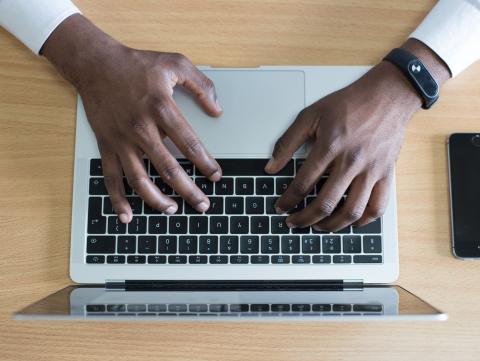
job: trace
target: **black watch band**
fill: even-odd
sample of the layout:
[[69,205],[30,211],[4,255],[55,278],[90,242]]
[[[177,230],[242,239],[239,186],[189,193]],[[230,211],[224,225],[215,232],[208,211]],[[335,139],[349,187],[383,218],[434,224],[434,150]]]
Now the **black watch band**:
[[438,84],[426,67],[418,58],[409,52],[403,49],[395,48],[383,59],[395,65],[406,77],[422,98],[423,100],[422,109],[428,109],[439,99],[439,88]]

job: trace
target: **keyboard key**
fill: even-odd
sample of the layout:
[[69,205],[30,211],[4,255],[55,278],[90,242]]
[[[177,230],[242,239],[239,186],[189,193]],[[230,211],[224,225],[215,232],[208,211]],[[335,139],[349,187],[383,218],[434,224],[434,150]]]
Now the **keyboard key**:
[[335,232],[333,233],[338,234],[347,234],[351,233],[351,228],[352,227],[348,226]]
[[135,214],[141,214],[142,212],[142,207],[143,203],[141,198],[139,197],[126,197],[127,201],[129,202],[130,206],[132,209],[132,213]]
[[240,249],[241,253],[248,254],[253,254],[258,253],[259,249],[259,237],[257,236],[241,236],[240,239]]
[[331,310],[331,305],[329,304],[313,304],[312,307],[312,311],[317,312],[330,312]]
[[126,232],[126,224],[122,223],[117,216],[111,216],[109,217],[108,218],[108,233],[111,234],[125,234]]
[[149,254],[156,253],[156,245],[157,241],[155,236],[139,236],[138,239],[138,253],[145,254]]
[[274,312],[289,312],[291,307],[290,308],[290,304],[272,304],[271,307],[271,311]]
[[263,214],[264,212],[264,198],[262,197],[246,197],[245,200],[245,213],[248,214]]
[[149,304],[148,307],[148,312],[166,312],[167,308],[167,305],[163,304]]
[[115,212],[111,203],[111,201],[109,197],[104,197],[103,200],[103,214],[109,215],[112,214],[112,215],[116,213]]
[[198,211],[189,204],[186,202],[184,202],[184,214],[195,215],[202,214],[202,213]]
[[381,218],[379,218],[374,221],[364,226],[360,227],[353,226],[353,233],[368,234],[380,234],[381,232]]
[[125,312],[126,310],[126,306],[122,304],[115,304],[111,305],[107,305],[107,311],[110,312]]
[[238,253],[238,236],[221,236],[220,239],[220,253],[225,254],[231,254]]
[[165,216],[150,216],[148,221],[149,227],[148,225],[148,230],[150,234],[163,234],[167,233],[167,217]]
[[177,210],[176,214],[181,214],[183,211],[183,206],[184,202],[182,198],[180,197],[171,197],[177,204],[178,207]]
[[352,257],[349,255],[334,255],[333,258],[333,263],[351,263],[352,261]]
[[348,312],[352,311],[352,306],[349,304],[334,304],[332,308],[333,311],[336,312]]
[[295,312],[310,312],[311,308],[311,305],[309,304],[292,304],[292,311]]
[[314,235],[310,235],[312,236],[302,236],[302,253],[312,254],[313,253],[320,253],[320,236]]
[[247,304],[231,304],[230,307],[230,312],[248,312],[249,310],[249,305]]
[[127,256],[127,263],[130,264],[145,264],[146,262],[146,258],[145,256],[133,255],[129,255],[131,256]]
[[271,233],[276,234],[288,234],[290,231],[288,227],[285,222],[286,216],[272,216],[271,219]]
[[250,227],[250,232],[253,234],[265,234],[269,233],[270,220],[268,216],[252,216],[250,219],[251,229]]
[[133,216],[132,220],[128,225],[128,233],[133,234],[143,234],[147,233],[147,217],[143,216]]
[[193,216],[189,217],[189,233],[194,234],[204,234],[208,233],[208,217],[204,216]]
[[212,312],[228,312],[228,305],[226,304],[210,304],[209,307],[209,311]]
[[363,249],[364,253],[382,253],[381,237],[382,236],[363,236]]
[[354,263],[382,263],[382,256],[380,255],[356,255],[353,257]]
[[261,239],[261,253],[270,254],[275,254],[279,253],[279,236],[262,236]]
[[353,305],[353,311],[356,312],[382,312],[383,308],[382,305],[372,304],[357,304]]
[[329,255],[314,255],[312,258],[312,262],[318,264],[330,264],[331,262],[331,256]]
[[183,234],[187,233],[187,224],[188,218],[185,216],[170,216],[169,219],[169,233],[174,234]]
[[177,237],[175,236],[160,236],[158,239],[158,253],[163,254],[172,254],[176,253],[177,249]]
[[92,195],[108,195],[108,193],[104,183],[104,178],[98,177],[94,178],[90,178],[89,181],[89,194]]
[[253,255],[255,256],[250,256],[250,262],[253,264],[268,264],[269,262],[269,256],[267,255]]
[[146,203],[144,203],[144,214],[162,214],[163,212],[157,209],[155,209],[151,207]]
[[279,195],[283,194],[286,190],[293,179],[292,177],[280,177],[276,178],[276,194]]
[[275,256],[271,256],[271,260],[272,264],[286,264],[290,263],[290,256],[286,255],[273,255]]
[[[174,193],[172,188],[160,178],[159,177],[155,177],[157,178],[154,178],[154,182],[157,187],[163,194],[168,195],[173,195],[173,193]],[[152,166],[151,169],[154,169]]]
[[225,177],[215,183],[215,191],[216,195],[233,195],[234,193],[233,178],[225,178]]
[[204,304],[190,304],[189,307],[189,312],[207,312],[208,310],[208,305]]
[[102,216],[102,197],[89,197],[88,216],[88,221],[87,232],[90,234],[104,234],[106,231],[106,217]]
[[103,173],[101,159],[91,159],[90,162],[90,175],[93,176],[103,176]]
[[125,256],[115,255],[111,255],[113,256],[107,256],[107,263],[112,264],[124,264],[125,262]]
[[249,232],[249,220],[248,216],[232,216],[230,219],[230,233],[235,234],[248,234]]
[[210,202],[210,206],[208,210],[207,209],[206,214],[223,214],[224,206],[224,204],[223,197],[209,197]]
[[273,215],[271,214],[276,214],[275,205],[276,201],[280,198],[278,197],[266,197],[265,200],[265,213],[268,214]]
[[253,178],[237,178],[235,182],[235,194],[240,195],[253,195],[254,193],[254,183]]
[[203,255],[193,255],[189,256],[189,263],[192,264],[206,264],[208,261],[208,257]]
[[291,236],[282,236],[281,242],[282,244],[282,253],[289,253],[287,254],[296,253],[300,253],[300,237],[295,235]]
[[195,236],[180,236],[179,239],[179,243],[178,247],[179,249],[179,253],[184,254],[198,253],[197,252],[197,237]]
[[228,214],[244,214],[244,201],[243,197],[226,197],[225,200],[225,213]]
[[228,263],[228,256],[218,255],[214,255],[216,256],[210,256],[209,259],[209,263],[212,264],[224,264]]
[[361,237],[359,236],[347,236],[347,235],[343,237],[343,253],[361,253]]
[[[191,177],[194,175],[194,166],[189,160],[185,159],[181,160],[178,160],[179,163],[182,167],[187,175]],[[198,174],[196,175],[200,175],[200,174],[197,169]]]
[[136,237],[134,236],[119,236],[117,242],[117,253],[122,253],[120,254],[129,253],[135,253],[136,251]]
[[146,305],[142,304],[130,304],[126,306],[128,307],[127,308],[128,312],[145,312],[146,310]]
[[[217,161],[221,167],[224,176],[260,176],[266,174],[264,169],[269,159],[217,159]],[[276,174],[280,175],[294,176],[294,165],[293,160],[288,162],[286,166]]]
[[195,183],[197,186],[204,194],[208,195],[212,195],[213,193],[214,183],[207,178],[202,177],[198,178],[198,176],[195,180]]
[[310,264],[310,259],[312,258],[308,255],[296,255],[292,256],[292,263],[297,264]]
[[166,256],[163,256],[156,255],[152,256],[148,256],[148,263],[151,264],[165,264],[166,262]]
[[89,264],[103,264],[105,261],[105,256],[101,255],[90,255],[86,256],[86,263]]
[[233,264],[247,264],[248,262],[248,256],[242,255],[237,255],[233,256],[230,256],[230,263]]
[[89,312],[105,312],[105,305],[86,305],[86,311]]
[[216,236],[200,236],[200,240],[199,253],[206,254],[214,254],[218,252],[218,237]]
[[259,195],[273,195],[274,193],[274,181],[272,177],[264,177],[260,178],[256,178],[256,194]]
[[187,256],[178,256],[170,255],[172,256],[168,256],[168,263],[171,264],[186,264],[187,262]]
[[251,312],[269,312],[270,308],[270,305],[268,304],[251,304],[250,307]]
[[341,249],[341,242],[340,244],[341,237],[339,236],[323,236],[322,239],[322,245],[323,253],[340,253]]
[[115,236],[87,236],[87,253],[98,253],[102,254],[115,253]]
[[210,217],[210,233],[215,234],[227,234],[228,232],[228,217],[226,216],[214,216]]

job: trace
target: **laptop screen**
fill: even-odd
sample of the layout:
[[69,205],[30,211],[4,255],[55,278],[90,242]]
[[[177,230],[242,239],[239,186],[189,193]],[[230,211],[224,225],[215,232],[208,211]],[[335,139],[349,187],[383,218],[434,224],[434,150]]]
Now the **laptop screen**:
[[381,319],[385,320],[406,319],[445,319],[447,316],[399,286],[369,286],[353,290],[299,291],[130,291],[108,290],[100,286],[73,286],[67,287],[25,308],[14,315],[16,319],[70,319],[93,320],[103,319],[114,320],[187,320],[191,321],[202,320],[211,320],[215,321],[228,320],[232,321],[245,319],[252,320],[318,321],[323,320],[368,320]]

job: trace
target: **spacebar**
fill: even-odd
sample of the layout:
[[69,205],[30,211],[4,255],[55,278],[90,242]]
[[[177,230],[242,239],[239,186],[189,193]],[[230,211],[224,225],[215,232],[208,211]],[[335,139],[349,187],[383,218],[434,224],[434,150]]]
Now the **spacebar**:
[[[265,166],[269,159],[216,159],[222,169],[224,176],[256,176],[267,175],[264,170]],[[294,168],[293,159],[276,175],[287,175],[294,176]]]

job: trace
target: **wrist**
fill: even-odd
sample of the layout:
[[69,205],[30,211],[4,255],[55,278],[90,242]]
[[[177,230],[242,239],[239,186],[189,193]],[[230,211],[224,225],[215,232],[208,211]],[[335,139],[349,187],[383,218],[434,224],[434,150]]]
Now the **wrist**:
[[67,80],[71,83],[79,90],[83,88],[104,74],[105,65],[112,59],[120,57],[122,52],[124,52],[128,49],[105,33],[98,28],[86,18],[79,14],[70,17],[60,24],[51,35],[44,45],[41,52],[55,67],[63,76]]

